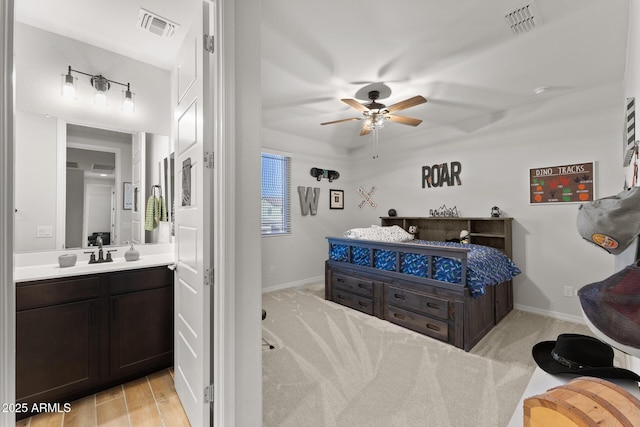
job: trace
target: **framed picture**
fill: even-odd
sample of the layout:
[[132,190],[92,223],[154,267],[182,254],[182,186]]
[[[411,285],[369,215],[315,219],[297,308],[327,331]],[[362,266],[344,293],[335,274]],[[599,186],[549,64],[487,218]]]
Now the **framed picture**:
[[342,190],[337,190],[331,189],[330,192],[330,209],[344,209],[344,191]]
[[131,210],[132,208],[133,195],[132,190],[132,184],[129,182],[123,182],[123,210]]

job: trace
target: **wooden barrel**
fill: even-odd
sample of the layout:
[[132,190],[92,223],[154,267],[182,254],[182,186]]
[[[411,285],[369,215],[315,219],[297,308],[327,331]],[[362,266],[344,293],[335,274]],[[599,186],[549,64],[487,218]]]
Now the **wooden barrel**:
[[608,381],[591,377],[579,377],[564,385],[549,390],[542,394],[524,399],[524,427],[604,427],[640,427],[640,400],[624,389]]

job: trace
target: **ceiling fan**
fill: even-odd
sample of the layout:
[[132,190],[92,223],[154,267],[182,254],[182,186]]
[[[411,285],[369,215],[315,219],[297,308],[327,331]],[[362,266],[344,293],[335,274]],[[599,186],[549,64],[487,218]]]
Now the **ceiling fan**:
[[381,92],[375,90],[368,91],[368,98],[372,101],[368,104],[364,105],[354,99],[341,99],[341,101],[362,113],[362,117],[356,117],[327,122],[321,123],[321,125],[332,124],[356,120],[362,120],[363,122],[360,133],[361,136],[367,135],[373,131],[374,140],[373,147],[373,159],[378,158],[378,149],[379,145],[378,138],[378,131],[389,121],[411,126],[418,126],[422,120],[396,115],[392,113],[406,109],[427,102],[425,98],[419,95],[394,104],[388,107],[383,104],[377,102]]
[[353,98],[341,99],[341,101],[362,113],[362,117],[356,117],[344,119],[321,123],[323,125],[359,120],[363,121],[360,134],[362,136],[369,134],[371,131],[383,128],[387,121],[390,121],[406,125],[417,126],[422,122],[422,120],[391,114],[427,102],[424,97],[419,95],[394,104],[388,107],[376,101],[380,95],[379,91],[373,90],[368,92],[368,98],[372,101],[368,104],[362,104]]

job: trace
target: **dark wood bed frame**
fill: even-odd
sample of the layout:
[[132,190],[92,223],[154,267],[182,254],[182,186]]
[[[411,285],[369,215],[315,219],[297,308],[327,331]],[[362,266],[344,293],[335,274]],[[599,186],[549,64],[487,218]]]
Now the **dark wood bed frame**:
[[[353,247],[369,248],[370,260],[367,266],[332,260],[327,260],[325,266],[325,299],[329,300],[451,344],[468,351],[513,309],[513,289],[511,280],[495,285],[486,286],[486,294],[476,298],[472,297],[466,282],[466,263],[468,248],[459,248],[428,246],[409,243],[395,243],[328,237],[329,245],[347,245],[349,257]],[[459,236],[461,229],[470,230],[471,242],[500,248],[510,257],[511,241],[511,218],[382,218],[382,225],[399,225],[408,230],[409,225],[416,225],[419,231],[416,237],[425,240],[446,240],[442,237]],[[430,258],[436,256],[454,258],[461,260],[463,283],[457,284],[435,280],[429,271],[426,278],[399,273],[400,269],[396,264],[396,271],[379,270],[373,266],[373,254],[375,250],[396,251],[396,263],[400,262],[399,252],[425,255]],[[437,239],[431,238],[434,234],[439,235]]]

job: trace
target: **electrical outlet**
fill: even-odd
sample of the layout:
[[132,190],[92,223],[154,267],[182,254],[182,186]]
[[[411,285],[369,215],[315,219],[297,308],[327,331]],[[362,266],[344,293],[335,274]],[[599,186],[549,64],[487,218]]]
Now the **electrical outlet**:
[[571,286],[564,286],[564,296],[567,297],[573,297],[574,295],[573,287]]

